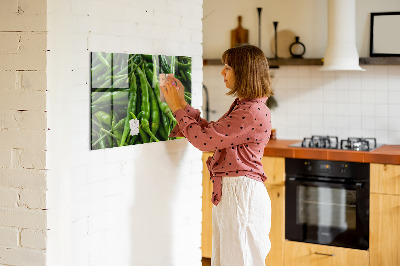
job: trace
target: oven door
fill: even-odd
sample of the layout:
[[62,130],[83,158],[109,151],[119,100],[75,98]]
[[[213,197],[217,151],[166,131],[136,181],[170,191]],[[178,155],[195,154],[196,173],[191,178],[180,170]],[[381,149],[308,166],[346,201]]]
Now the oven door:
[[368,183],[355,183],[323,181],[317,179],[312,181],[304,178],[286,176],[286,205],[285,212],[286,218],[285,229],[286,239],[296,241],[360,249],[367,250],[369,245],[369,187]]

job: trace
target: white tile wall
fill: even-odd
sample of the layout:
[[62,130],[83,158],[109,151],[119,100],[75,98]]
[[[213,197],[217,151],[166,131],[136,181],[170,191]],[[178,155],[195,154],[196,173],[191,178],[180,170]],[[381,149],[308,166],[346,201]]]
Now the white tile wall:
[[[277,137],[283,139],[301,139],[307,136],[322,134],[327,135],[336,135],[340,138],[355,137],[376,137],[378,142],[384,144],[400,144],[400,66],[384,65],[365,65],[366,72],[339,71],[335,72],[321,72],[318,66],[282,66],[278,69],[270,69],[273,76],[273,86],[279,107],[272,111],[272,126],[277,129]],[[227,109],[234,99],[223,95],[226,89],[219,74],[221,66],[205,66],[204,71],[204,84],[210,89],[210,109],[217,111],[211,115],[212,120],[217,120]]]

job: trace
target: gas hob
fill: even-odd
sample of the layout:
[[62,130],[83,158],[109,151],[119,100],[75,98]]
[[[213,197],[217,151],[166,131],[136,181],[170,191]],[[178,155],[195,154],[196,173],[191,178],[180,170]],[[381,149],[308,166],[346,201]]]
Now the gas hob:
[[377,148],[377,147],[382,146],[377,144],[376,138],[352,137],[345,139],[338,140],[340,139],[336,136],[326,136],[314,135],[310,137],[306,137],[300,142],[289,145],[289,146],[294,147],[310,148],[333,149],[343,150],[366,151],[370,151]]

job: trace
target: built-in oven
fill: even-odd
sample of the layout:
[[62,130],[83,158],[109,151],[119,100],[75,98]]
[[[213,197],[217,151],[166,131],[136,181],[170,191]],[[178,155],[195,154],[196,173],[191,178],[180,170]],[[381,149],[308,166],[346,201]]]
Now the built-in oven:
[[285,211],[285,236],[288,240],[312,243],[367,250],[369,245],[369,164],[365,163],[334,161],[297,159],[287,158],[285,162],[286,176]]

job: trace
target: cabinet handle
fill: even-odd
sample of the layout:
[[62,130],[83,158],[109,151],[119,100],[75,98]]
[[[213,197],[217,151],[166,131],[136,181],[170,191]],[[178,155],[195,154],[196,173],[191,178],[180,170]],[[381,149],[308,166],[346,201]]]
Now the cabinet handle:
[[331,256],[335,256],[335,254],[330,254],[324,253],[314,252],[314,254],[318,255]]

